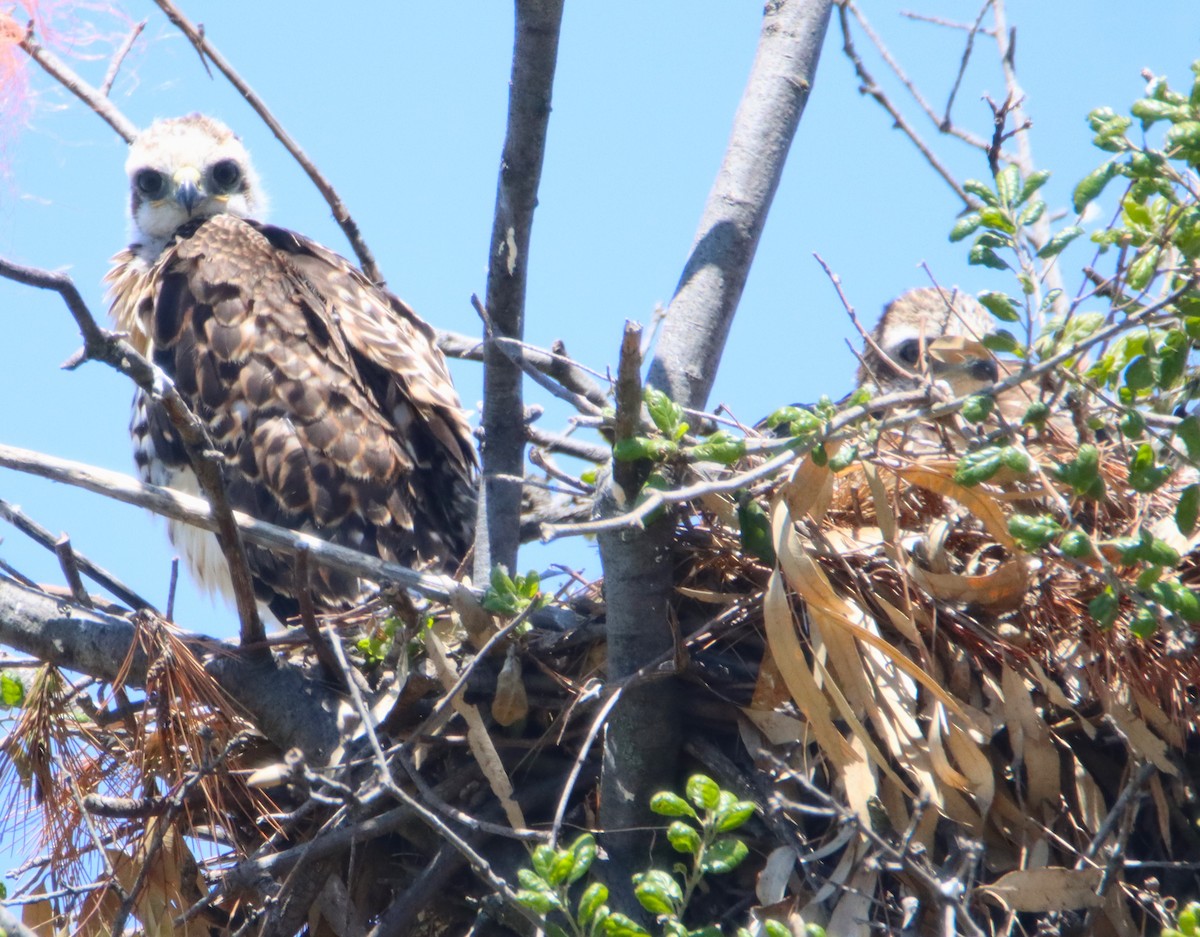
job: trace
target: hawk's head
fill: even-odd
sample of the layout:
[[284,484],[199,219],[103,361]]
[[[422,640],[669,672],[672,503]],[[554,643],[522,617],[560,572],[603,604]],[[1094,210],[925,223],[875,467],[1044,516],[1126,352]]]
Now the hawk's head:
[[[957,397],[973,393],[994,383],[999,377],[998,363],[982,344],[983,337],[993,329],[992,318],[975,299],[967,295],[931,287],[911,290],[889,304],[873,334],[876,343],[896,365],[924,379],[946,382]],[[858,373],[859,385],[873,383],[881,394],[914,388],[914,384],[868,346]]]
[[239,139],[222,123],[199,113],[182,117],[155,121],[132,141],[126,166],[131,192],[131,216],[140,241],[154,253],[161,249],[179,227],[188,221],[227,212],[242,217],[261,217],[265,210],[265,201],[247,152]]

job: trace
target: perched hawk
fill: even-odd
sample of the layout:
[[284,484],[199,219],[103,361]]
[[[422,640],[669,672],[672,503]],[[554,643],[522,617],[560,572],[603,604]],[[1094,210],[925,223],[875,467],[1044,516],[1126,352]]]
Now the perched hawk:
[[[250,515],[400,563],[452,569],[469,549],[474,516],[475,460],[469,428],[432,331],[405,303],[374,285],[344,258],[294,232],[261,222],[264,200],[246,150],[236,136],[217,120],[197,115],[155,122],[132,142],[126,166],[130,187],[134,243],[116,256],[108,276],[115,324],[175,382],[179,391],[202,420],[224,460],[224,474],[232,506]],[[139,391],[131,424],[136,462],[145,481],[194,493],[199,489],[185,452],[161,409]],[[289,558],[247,545],[259,599],[282,621],[297,611],[296,590]],[[230,594],[228,572],[214,535],[171,521],[170,536],[203,586]],[[341,608],[360,596],[360,582],[324,571],[314,576],[313,597],[319,609]]]
[[918,384],[897,370],[897,365],[916,377],[918,381],[945,381],[956,397],[977,392],[995,383],[999,376],[999,367],[995,359],[981,344],[981,339],[993,329],[992,317],[972,296],[930,287],[911,290],[889,303],[871,336],[886,356],[886,361],[868,344],[857,374],[858,386],[872,386],[881,395],[915,388]]

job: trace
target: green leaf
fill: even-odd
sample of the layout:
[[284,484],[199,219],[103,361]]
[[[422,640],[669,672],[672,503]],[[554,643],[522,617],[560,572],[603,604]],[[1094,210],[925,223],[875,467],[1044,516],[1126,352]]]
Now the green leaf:
[[983,209],[979,212],[981,224],[985,227],[990,229],[1004,232],[1010,234],[1015,232],[1016,226],[1009,213],[1006,209],[988,207]]
[[1151,246],[1137,256],[1127,270],[1126,279],[1130,288],[1137,291],[1141,291],[1147,287],[1157,272],[1161,249],[1157,246]]
[[1131,409],[1124,412],[1118,424],[1122,434],[1128,439],[1137,439],[1142,436],[1145,428],[1145,421],[1140,411],[1135,409]]
[[1179,563],[1181,557],[1178,551],[1163,540],[1150,536],[1147,544],[1143,552],[1146,561],[1157,565],[1173,567]]
[[1063,533],[1063,528],[1048,515],[1033,515],[1015,514],[1009,518],[1007,526],[1010,534],[1026,551],[1033,551],[1049,543]]
[[560,885],[567,881],[575,866],[575,856],[570,850],[558,850],[548,873],[545,877],[547,882],[552,886]]
[[668,439],[638,436],[618,440],[614,443],[613,450],[614,458],[623,462],[629,462],[644,459],[659,462],[664,460],[679,450],[676,443]]
[[656,814],[664,816],[685,816],[697,819],[697,814],[685,800],[673,792],[663,791],[652,795],[650,802],[650,810]]
[[1019,446],[1007,445],[1000,449],[1000,459],[1003,466],[1018,474],[1026,474],[1030,472],[1032,467],[1031,461],[1027,452]]
[[1006,322],[1017,322],[1021,318],[1017,303],[1004,293],[987,291],[979,294],[978,300],[996,319]]
[[1000,447],[990,446],[966,454],[959,461],[955,469],[954,480],[957,484],[967,487],[972,487],[990,479],[999,471],[1003,464]]
[[1022,348],[1015,337],[1008,331],[1002,329],[984,336],[982,343],[988,349],[998,353],[1016,354],[1022,356]]
[[1050,408],[1044,401],[1034,401],[1027,409],[1022,418],[1022,425],[1030,425],[1040,430],[1044,427],[1046,421],[1050,414]]
[[954,225],[949,235],[950,242],[957,242],[962,240],[977,230],[981,224],[981,217],[979,212],[971,212],[959,218]]
[[1072,202],[1074,211],[1078,214],[1082,214],[1087,205],[1099,196],[1107,185],[1117,174],[1117,168],[1114,162],[1110,160],[1086,176],[1076,187],[1073,194]]
[[637,923],[625,915],[619,912],[615,912],[604,920],[602,927],[606,937],[650,937],[649,933]]
[[767,426],[772,429],[786,425],[788,429],[788,435],[798,436],[815,432],[821,429],[822,424],[820,419],[809,410],[793,406],[789,406],[778,409],[768,417]]
[[1068,463],[1059,463],[1053,471],[1055,477],[1071,487],[1076,494],[1083,495],[1088,494],[1099,479],[1099,451],[1095,445],[1086,444],[1080,446],[1075,459]]
[[683,892],[678,882],[669,874],[661,870],[653,869],[634,877],[636,897],[643,908],[653,914],[667,914],[677,916],[683,901]]
[[843,445],[833,457],[829,459],[828,466],[831,472],[837,473],[840,472],[849,466],[858,458],[859,450],[857,445]]
[[723,806],[717,816],[715,828],[717,832],[729,832],[742,826],[753,816],[757,809],[756,805],[752,802],[746,801],[737,801],[727,807]]
[[746,451],[745,440],[726,431],[720,430],[707,437],[705,441],[687,450],[690,455],[699,461],[715,462],[724,465],[731,464],[744,456]]
[[1198,517],[1200,517],[1200,484],[1191,484],[1184,488],[1180,495],[1179,501],[1175,509],[1174,518],[1177,529],[1186,537],[1190,537],[1196,529]]
[[1152,609],[1144,606],[1138,608],[1130,622],[1129,631],[1140,638],[1147,638],[1153,635],[1158,629],[1158,619]]
[[741,546],[743,551],[758,558],[765,566],[773,567],[776,562],[776,555],[773,543],[774,539],[770,519],[763,507],[746,493],[742,493],[737,500],[737,513]]
[[1089,612],[1102,630],[1109,630],[1115,622],[1119,609],[1119,600],[1110,587],[1106,587],[1106,589],[1093,598],[1089,603]]
[[993,411],[995,403],[994,398],[989,394],[977,394],[969,397],[964,401],[961,412],[964,419],[969,423],[976,424],[984,422]]
[[705,852],[704,857],[700,864],[701,870],[706,873],[715,874],[722,874],[730,872],[738,866],[748,856],[748,847],[739,839],[724,839],[711,844]]
[[1158,100],[1148,99],[1143,99],[1133,103],[1131,113],[1141,120],[1143,128],[1147,128],[1159,120],[1164,119],[1174,121],[1185,119],[1189,114],[1188,108]]
[[986,204],[991,206],[995,206],[999,203],[996,195],[987,184],[978,180],[968,179],[963,184],[963,189],[968,193],[976,197]]
[[1158,489],[1167,479],[1172,472],[1169,468],[1156,465],[1154,451],[1148,443],[1141,443],[1130,460],[1128,479],[1130,486],[1140,493],[1149,493]]
[[0,704],[8,708],[20,707],[24,703],[25,697],[25,687],[23,683],[8,673],[0,673]]
[[1146,356],[1140,354],[1129,364],[1124,373],[1124,384],[1134,391],[1146,390],[1154,385],[1154,376],[1152,364]]
[[1194,414],[1182,420],[1176,426],[1174,431],[1176,436],[1183,442],[1189,459],[1194,462],[1200,463],[1200,420]]
[[677,819],[669,825],[667,831],[667,838],[673,849],[681,853],[694,855],[699,851],[701,844],[701,838],[699,832],[692,826]]
[[554,894],[549,892],[524,889],[515,891],[514,899],[521,905],[543,916],[548,915],[551,911],[561,908],[561,903]]
[[672,400],[665,392],[652,388],[647,388],[644,393],[644,398],[648,412],[655,425],[664,436],[672,439],[684,416],[682,408]]
[[996,192],[1002,205],[1009,206],[1013,204],[1020,190],[1020,170],[1015,164],[1010,164],[1002,169],[996,176]]
[[1094,546],[1086,533],[1078,530],[1067,531],[1060,543],[1060,548],[1064,555],[1078,559],[1085,559],[1091,557],[1095,554]]
[[[791,931],[782,922],[769,918],[762,921],[763,929],[765,930],[767,937],[792,937]],[[808,934],[806,929],[805,937],[825,937],[825,933],[822,927],[820,935]],[[818,925],[807,925],[810,927]]]
[[827,937],[827,932],[822,926],[815,924],[806,924],[803,937]]
[[1020,192],[1017,198],[1017,204],[1023,204],[1048,181],[1052,174],[1049,170],[1039,170],[1032,173],[1025,179]]
[[686,782],[685,791],[688,801],[696,807],[711,810],[719,804],[720,789],[716,782],[704,775],[697,774],[690,777]]
[[1047,207],[1045,202],[1041,200],[1035,200],[1023,209],[1017,220],[1017,224],[1022,227],[1030,226],[1037,223],[1041,219],[1045,212]]
[[567,879],[568,883],[572,884],[579,880],[589,869],[598,855],[598,850],[595,838],[591,833],[584,833],[570,846],[570,851],[573,857],[573,863]]
[[973,265],[981,265],[994,269],[1003,270],[1008,269],[1008,264],[1002,259],[990,248],[977,243],[970,251],[968,257],[968,262]]
[[1176,123],[1167,131],[1165,138],[1166,145],[1170,148],[1178,147],[1183,148],[1200,147],[1200,121],[1190,120]]
[[580,923],[586,928],[590,927],[601,907],[608,901],[609,891],[605,885],[599,882],[592,882],[584,891],[579,900],[577,907],[577,917]]
[[[557,853],[550,845],[541,844],[534,848],[531,857],[534,872],[543,880],[547,879]],[[519,872],[519,880],[527,887],[536,887],[524,881]]]
[[1069,226],[1054,234],[1050,239],[1037,253],[1038,258],[1047,259],[1058,256],[1069,244],[1083,233],[1083,229],[1077,226]]

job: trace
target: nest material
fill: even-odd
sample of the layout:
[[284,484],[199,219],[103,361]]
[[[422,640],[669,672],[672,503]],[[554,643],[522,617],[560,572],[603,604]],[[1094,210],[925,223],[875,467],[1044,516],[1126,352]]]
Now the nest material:
[[[1195,893],[1197,882],[1185,865],[1200,856],[1188,770],[1181,770],[1200,724],[1197,703],[1200,669],[1190,626],[1166,619],[1149,639],[1130,634],[1128,598],[1115,626],[1102,630],[1088,612],[1088,601],[1104,587],[1099,556],[1081,563],[1052,550],[1025,553],[1007,529],[1015,512],[1070,512],[1097,542],[1149,530],[1184,547],[1171,516],[1187,473],[1150,496],[1131,491],[1117,446],[1102,447],[1103,501],[1082,503],[1040,471],[967,488],[954,481],[959,454],[950,434],[883,437],[873,452],[837,475],[807,459],[758,494],[770,508],[777,562],[773,568],[737,552],[738,527],[732,503],[707,499],[706,537],[694,537],[684,593],[750,604],[741,624],[766,636],[753,692],[740,710],[741,739],[754,755],[765,785],[775,794],[809,783],[835,795],[865,829],[883,829],[939,864],[970,840],[984,844],[973,897],[1000,909],[1039,915],[1090,913],[1092,932],[1133,935],[1133,913],[1162,903],[1150,874],[1105,867],[1112,853],[1151,864],[1182,898]],[[868,839],[848,845],[821,884],[788,890],[789,905],[838,934],[865,932],[866,920],[896,928],[904,896],[939,903],[903,875],[890,874]],[[1029,442],[1030,453],[1044,466],[1073,459],[1078,444],[1052,430]],[[796,812],[797,838],[818,855],[840,830],[816,830]],[[1118,800],[1126,787],[1140,796],[1143,783],[1152,801],[1137,813],[1138,796]],[[1108,567],[1132,587],[1138,570]],[[1193,580],[1196,563],[1185,556],[1182,579]]]

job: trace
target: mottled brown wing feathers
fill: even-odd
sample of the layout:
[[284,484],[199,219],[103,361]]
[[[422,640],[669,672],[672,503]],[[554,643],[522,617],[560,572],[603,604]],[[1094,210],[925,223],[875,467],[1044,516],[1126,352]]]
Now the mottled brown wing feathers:
[[[222,215],[184,227],[150,274],[153,316],[145,325],[153,341],[153,357],[205,421],[226,462],[230,498],[237,509],[399,562],[452,567],[469,546],[474,494],[474,458],[469,429],[430,329],[401,303],[374,287],[341,257],[289,231]],[[250,559],[267,599],[295,594],[286,562],[255,550]],[[148,420],[156,452],[167,459],[182,456],[166,437],[162,419]],[[353,598],[354,584],[326,579],[322,605]],[[114,294],[124,285],[132,298],[134,276],[113,271]],[[145,302],[131,304],[145,315]]]

